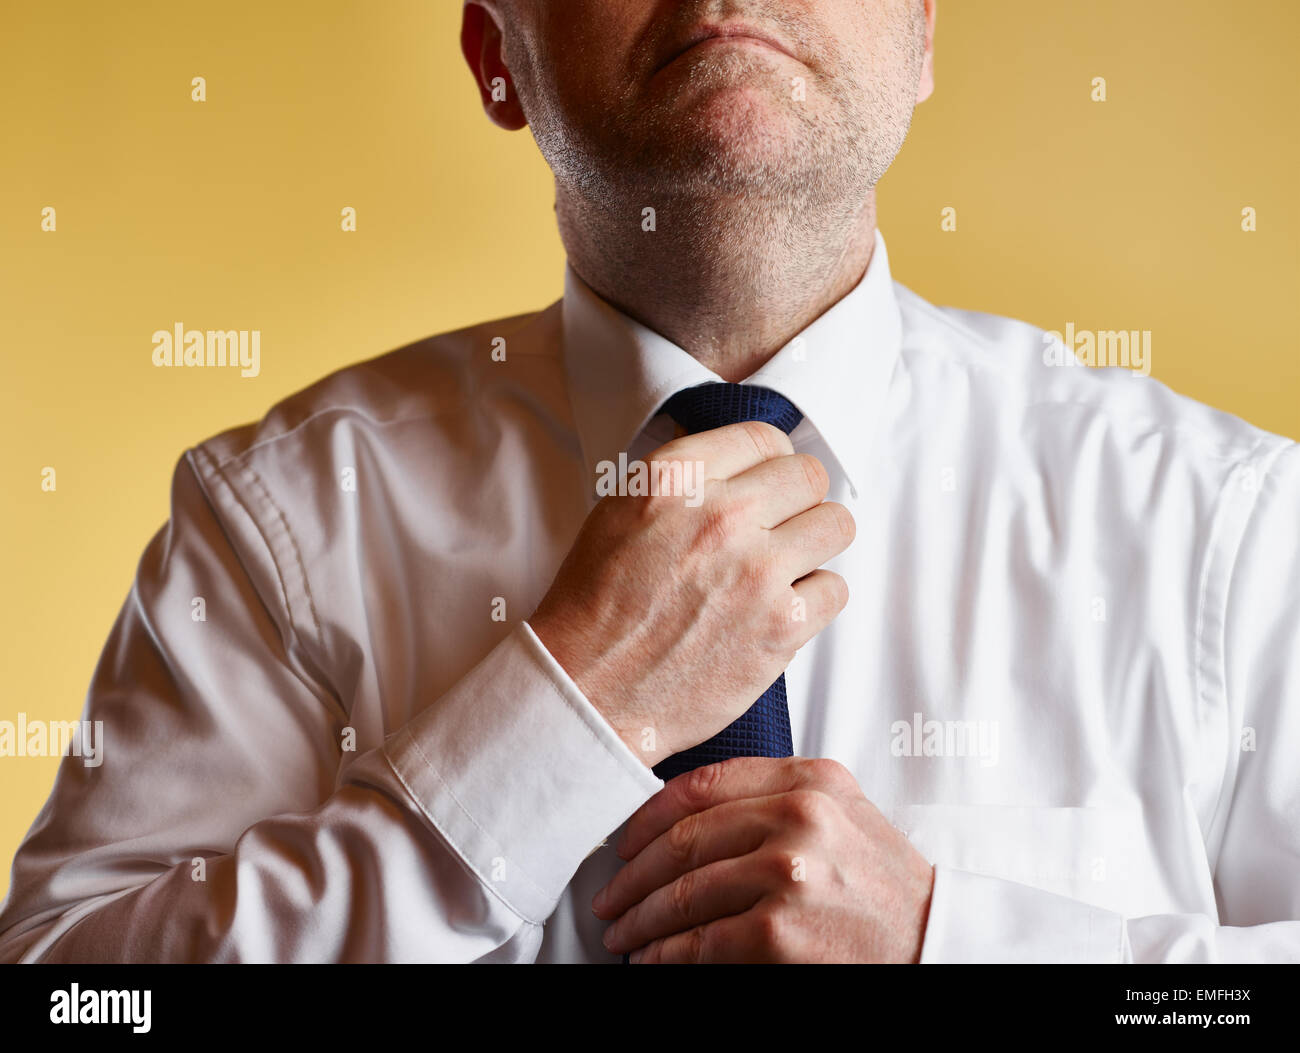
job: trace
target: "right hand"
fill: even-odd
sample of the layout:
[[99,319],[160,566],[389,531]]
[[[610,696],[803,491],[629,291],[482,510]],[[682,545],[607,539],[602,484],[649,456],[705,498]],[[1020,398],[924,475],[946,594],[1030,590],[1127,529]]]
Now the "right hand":
[[817,568],[851,544],[856,523],[844,505],[824,501],[830,483],[824,466],[812,455],[795,454],[788,435],[765,422],[746,422],[675,439],[644,458],[648,461],[704,462],[704,481],[696,481],[702,502],[694,508],[681,496],[604,496],[589,514],[550,588],[528,622],[536,635],[629,747],[651,768],[664,758],[705,741],[740,717],[783,672],[797,650],[837,616],[848,600],[847,585],[839,575]]

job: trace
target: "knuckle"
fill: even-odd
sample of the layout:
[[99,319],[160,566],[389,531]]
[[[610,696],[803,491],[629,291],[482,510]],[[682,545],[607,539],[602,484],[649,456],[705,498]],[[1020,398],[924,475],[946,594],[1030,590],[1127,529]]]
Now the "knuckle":
[[700,926],[687,931],[684,938],[684,951],[686,959],[689,963],[702,963],[706,961],[706,956],[708,951],[706,927]]
[[823,569],[818,573],[818,585],[811,595],[813,608],[818,622],[823,625],[828,623],[833,619],[846,607],[850,597],[848,586],[842,576]]
[[812,827],[820,825],[826,817],[829,801],[825,794],[817,790],[805,788],[792,791],[784,796],[787,817],[795,826]]
[[685,460],[693,445],[698,441],[692,436],[688,435],[669,440],[651,452],[647,458],[650,462],[659,461],[676,461]]
[[747,554],[742,560],[739,572],[741,586],[747,596],[763,596],[769,593],[777,579],[778,560],[773,552],[764,550]]
[[612,495],[603,498],[596,508],[603,506],[607,509],[607,516],[614,521],[612,525],[606,525],[605,529],[617,536],[624,523],[629,523],[635,528],[647,528],[656,523],[669,508],[670,504],[648,496]]
[[698,810],[710,802],[722,778],[722,764],[716,763],[697,767],[686,775],[682,783],[682,795],[687,805]]
[[769,891],[781,890],[789,886],[793,869],[793,857],[798,853],[791,853],[787,848],[769,847],[757,855],[756,869],[763,887]]
[[697,840],[697,823],[694,815],[683,818],[670,827],[665,838],[665,847],[672,860],[680,864],[687,864],[691,861]]
[[764,627],[765,633],[766,649],[777,655],[792,657],[798,645],[800,623],[794,618],[792,606],[783,599],[768,606],[767,623]]
[[761,905],[753,910],[753,937],[760,950],[769,954],[782,949],[788,927],[780,909],[774,905]]
[[692,904],[695,899],[697,880],[695,871],[688,871],[670,885],[667,895],[669,908],[679,923],[689,924],[692,918]]
[[856,536],[856,521],[849,509],[842,504],[835,502],[827,502],[826,506],[831,512],[834,519],[835,529],[839,536],[847,541],[852,541]]
[[766,461],[782,454],[792,452],[793,448],[788,438],[781,430],[770,424],[760,421],[745,421],[738,425],[752,444],[762,460]]
[[702,548],[709,550],[726,547],[741,531],[744,521],[743,508],[736,502],[724,499],[707,502],[702,506],[697,538]]
[[814,456],[809,454],[800,454],[796,456],[804,473],[807,484],[812,491],[820,496],[825,494],[829,488],[829,476],[822,462]]
[[809,761],[809,770],[814,784],[836,791],[847,790],[850,786],[857,788],[856,780],[848,769],[840,762],[831,758],[814,758]]

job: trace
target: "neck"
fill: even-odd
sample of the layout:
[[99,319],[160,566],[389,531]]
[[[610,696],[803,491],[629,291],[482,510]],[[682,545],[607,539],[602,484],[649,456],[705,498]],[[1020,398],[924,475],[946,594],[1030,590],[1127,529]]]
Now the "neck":
[[742,200],[664,202],[654,216],[654,231],[642,229],[640,207],[625,203],[614,212],[557,185],[556,216],[571,268],[599,295],[626,314],[675,343],[728,382],[743,381],[853,288],[865,274],[874,247],[875,195],[835,210],[787,210]]

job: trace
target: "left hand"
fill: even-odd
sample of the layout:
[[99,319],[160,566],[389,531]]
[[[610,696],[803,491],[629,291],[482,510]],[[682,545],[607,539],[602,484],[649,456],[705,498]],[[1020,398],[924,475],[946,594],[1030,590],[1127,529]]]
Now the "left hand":
[[593,912],[603,920],[617,919],[605,934],[605,944],[613,953],[632,952],[632,963],[743,962],[918,962],[933,888],[933,868],[866,798],[851,773],[833,759],[795,758],[738,758],[696,769],[672,780],[631,817],[616,849],[628,862],[592,902]]

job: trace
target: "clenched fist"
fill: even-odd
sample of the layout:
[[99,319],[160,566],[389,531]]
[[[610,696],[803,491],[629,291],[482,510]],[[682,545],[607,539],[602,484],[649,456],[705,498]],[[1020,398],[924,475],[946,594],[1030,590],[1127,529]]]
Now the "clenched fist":
[[710,738],[742,715],[785,669],[796,651],[832,620],[848,602],[843,578],[819,567],[850,545],[856,524],[844,505],[824,501],[829,483],[825,468],[812,455],[796,454],[787,434],[763,422],[744,422],[680,438],[662,446],[647,459],[652,464],[703,464],[703,474],[689,500],[665,469],[652,490],[660,496],[608,496],[591,511],[553,583],[529,621],[533,631],[607,721],[648,766]]
[[864,795],[852,773],[832,759],[745,757],[702,767],[671,780],[629,820],[617,850],[627,863],[591,904],[598,918],[615,921],[605,933],[605,944],[612,952],[632,952],[632,963],[840,962],[903,963],[920,960],[934,880],[933,868]]

